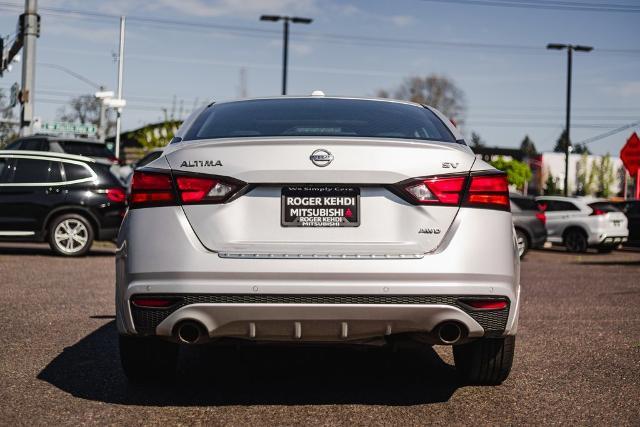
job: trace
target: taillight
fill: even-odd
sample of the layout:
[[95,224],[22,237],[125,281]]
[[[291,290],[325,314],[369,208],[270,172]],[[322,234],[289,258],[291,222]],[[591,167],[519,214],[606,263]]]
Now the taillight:
[[535,215],[536,218],[541,221],[543,225],[546,225],[546,214],[543,212],[537,212]]
[[164,205],[175,203],[175,197],[172,180],[169,174],[150,172],[142,172],[136,171],[133,176],[131,188],[130,206],[133,208],[138,207]]
[[185,203],[212,202],[217,202],[224,201],[237,187],[236,185],[223,182],[218,179],[188,176],[177,176],[176,181],[180,196],[181,201]]
[[109,201],[116,203],[120,203],[124,202],[126,198],[126,194],[124,190],[121,188],[110,188],[106,190],[106,195]]
[[223,180],[219,178],[212,178],[199,176],[179,175],[175,177],[175,186],[171,175],[163,173],[135,171],[131,187],[130,207],[134,208],[138,207],[163,206],[175,204],[214,203],[224,203],[236,192],[241,188],[243,183],[230,179]]
[[503,174],[491,174],[487,175],[471,175],[471,180],[463,206],[492,208],[509,211],[510,209],[508,189],[508,183],[507,176]]
[[409,184],[405,187],[405,191],[409,193],[415,201],[421,204],[432,204],[459,205],[460,201],[460,196],[463,189],[466,177],[462,176],[456,176],[452,177],[432,177],[413,182]]
[[486,299],[487,298],[479,299],[473,299],[465,298],[460,300],[461,303],[470,307],[475,310],[483,310],[487,311],[494,310],[502,310],[508,307],[508,303],[506,300]]
[[607,212],[603,210],[595,208],[593,208],[593,210],[591,214],[589,215],[593,216],[597,216],[606,214]]

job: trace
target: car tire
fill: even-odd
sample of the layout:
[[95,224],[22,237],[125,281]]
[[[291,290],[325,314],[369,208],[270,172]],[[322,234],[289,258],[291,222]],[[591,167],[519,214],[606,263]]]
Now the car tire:
[[168,342],[155,337],[144,337],[125,335],[119,335],[119,347],[121,364],[124,372],[129,381],[136,382],[159,382],[171,380],[175,377],[178,358],[179,344]]
[[92,226],[85,216],[77,214],[65,214],[55,218],[50,222],[48,230],[48,239],[50,247],[56,254],[64,256],[83,256],[88,253],[92,245],[94,238],[94,231]]
[[574,228],[567,231],[564,236],[563,242],[567,250],[567,251],[577,253],[586,252],[588,248],[588,244],[587,237],[583,231]]
[[466,344],[458,345],[453,347],[453,355],[456,368],[466,383],[480,385],[500,385],[508,376],[512,366],[515,348],[515,336],[509,336],[501,338],[481,338]]
[[521,259],[525,256],[528,251],[530,246],[528,237],[525,232],[521,231],[523,230],[516,229],[516,237],[518,249],[518,254]]

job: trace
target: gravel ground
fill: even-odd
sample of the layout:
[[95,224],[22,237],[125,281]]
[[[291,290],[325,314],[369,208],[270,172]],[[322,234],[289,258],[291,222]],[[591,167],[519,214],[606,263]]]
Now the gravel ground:
[[523,300],[514,368],[508,380],[500,387],[471,387],[458,382],[448,348],[391,351],[382,349],[296,349],[258,348],[219,353],[207,348],[192,349],[181,353],[181,379],[174,385],[140,387],[128,385],[119,367],[113,313],[113,248],[102,246],[83,259],[65,259],[51,255],[45,245],[0,244],[0,418],[2,425],[85,424],[171,424],[282,425],[305,424],[331,425],[394,424],[591,424],[640,425],[640,253],[624,251],[606,255],[590,254],[575,256],[559,250],[533,251],[522,264]]

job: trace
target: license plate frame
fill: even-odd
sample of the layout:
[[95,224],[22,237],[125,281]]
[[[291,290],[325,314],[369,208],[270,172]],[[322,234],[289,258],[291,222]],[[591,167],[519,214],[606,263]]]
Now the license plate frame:
[[[339,185],[313,184],[315,185],[297,185],[283,186],[281,190],[281,227],[288,227],[326,228],[343,227],[358,227],[361,221],[360,202],[360,188],[355,186]],[[323,213],[322,209],[326,210],[326,215],[315,216],[310,213]],[[351,212],[350,217],[347,209]]]

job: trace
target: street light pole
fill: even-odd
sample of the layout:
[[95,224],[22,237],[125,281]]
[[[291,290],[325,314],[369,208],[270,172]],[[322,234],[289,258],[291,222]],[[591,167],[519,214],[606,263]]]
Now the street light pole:
[[[125,16],[121,16],[120,21],[120,37],[119,44],[118,67],[117,97],[118,100],[122,101],[123,83],[124,52],[125,34]],[[114,149],[116,158],[120,159],[120,144],[121,120],[122,106],[117,108],[116,124],[115,147]]]
[[565,153],[565,167],[564,190],[564,195],[569,196],[569,169],[570,145],[570,127],[571,105],[572,68],[572,61],[573,51],[590,52],[594,47],[588,46],[565,44],[548,44],[547,49],[561,50],[563,49],[567,49],[567,77],[566,100],[565,134],[565,145],[564,149]]
[[283,58],[282,81],[282,89],[281,94],[286,96],[287,90],[288,57],[289,31],[289,23],[310,24],[313,20],[309,18],[295,17],[275,15],[262,15],[259,20],[275,22],[282,20],[284,25],[283,26]]

